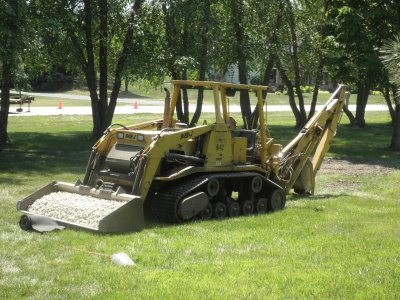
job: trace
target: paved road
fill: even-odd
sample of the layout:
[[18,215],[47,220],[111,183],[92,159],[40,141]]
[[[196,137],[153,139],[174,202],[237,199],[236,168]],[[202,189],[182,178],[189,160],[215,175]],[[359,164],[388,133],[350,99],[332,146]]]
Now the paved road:
[[[78,95],[63,93],[46,93],[26,92],[22,92],[22,94],[31,96],[36,97],[46,97],[62,99],[66,99],[81,100],[90,101],[90,96],[84,95]],[[127,103],[132,104],[136,101],[143,101],[143,97],[140,97],[136,98],[118,98],[118,103]],[[163,105],[164,101],[164,99],[145,98],[145,100],[146,104],[153,105]]]
[[[90,106],[68,107],[64,107],[59,110],[57,106],[51,107],[42,107],[30,106],[30,113],[27,106],[23,106],[23,112],[19,113],[16,112],[16,107],[10,107],[10,116],[35,116],[58,115],[90,115],[92,112]],[[133,105],[125,105],[117,106],[115,110],[115,114],[129,114],[146,113],[163,114],[164,109],[162,105],[141,105],[139,100],[137,108]],[[266,107],[268,112],[280,112],[291,111],[290,107],[287,105],[271,105]],[[386,105],[380,104],[374,104],[372,105],[367,105],[366,111],[387,111],[388,109]],[[229,109],[231,113],[237,113],[241,111],[239,105],[231,105]],[[203,112],[214,112],[214,105],[203,105]],[[189,110],[194,112],[195,108],[195,105],[190,105]],[[355,105],[350,105],[349,109],[354,112],[355,110]],[[317,110],[323,106],[321,105],[317,105]],[[310,108],[306,106],[307,112]]]
[[[57,104],[53,107],[38,107],[33,102],[28,112],[28,105],[23,106],[23,112],[19,113],[15,112],[17,107],[10,107],[10,116],[35,116],[58,115],[89,115],[92,113],[89,101],[91,97],[83,95],[77,95],[61,93],[41,93],[21,92],[24,94],[28,94],[32,96],[43,97],[49,97],[63,99],[70,99],[87,101],[88,106],[71,107],[65,106],[61,109],[59,109]],[[164,108],[163,109],[164,99],[118,98],[118,103],[126,103],[126,105],[120,105],[116,107],[115,114],[127,114],[146,113],[163,114]],[[270,105],[266,107],[268,112],[280,112],[291,111],[290,105]],[[382,104],[372,104],[366,106],[366,111],[387,111],[388,109],[386,105]],[[214,112],[214,105],[203,105],[202,112]],[[233,113],[237,113],[241,111],[239,105],[231,105],[229,111]],[[350,104],[349,109],[355,113],[356,106]],[[195,105],[190,105],[189,109],[192,113],[195,109]],[[316,111],[323,106],[324,105],[317,105]],[[309,111],[309,106],[306,106],[306,110]],[[135,108],[135,103],[137,103],[137,108]]]

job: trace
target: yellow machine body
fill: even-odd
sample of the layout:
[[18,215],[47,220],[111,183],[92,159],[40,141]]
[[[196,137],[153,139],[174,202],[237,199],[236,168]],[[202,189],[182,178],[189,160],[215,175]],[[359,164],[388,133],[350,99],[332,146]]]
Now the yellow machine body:
[[[285,147],[275,143],[267,128],[262,92],[268,88],[264,86],[195,81],[172,81],[174,88],[171,99],[167,98],[163,119],[113,129],[109,128],[104,135],[93,147],[87,167],[83,183],[78,183],[75,192],[79,193],[80,185],[94,191],[107,190],[114,194],[113,199],[118,200],[118,195],[125,199],[130,199],[125,195],[131,195],[135,202],[141,201],[142,205],[129,206],[136,210],[130,219],[127,213],[123,214],[121,231],[137,231],[143,228],[143,207],[160,220],[168,222],[180,222],[197,218],[201,219],[232,217],[282,209],[285,204],[285,196],[292,188],[298,193],[313,193],[315,176],[335,134],[345,97],[344,87],[340,86],[324,107],[314,115],[295,138]],[[181,89],[200,88],[211,90],[214,100],[215,120],[209,124],[190,127],[173,118]],[[258,123],[254,129],[233,129],[230,119],[227,91],[238,91],[243,90],[254,91],[257,97]],[[18,209],[24,213],[29,215],[29,205],[35,201],[35,196],[31,195],[18,203]],[[111,231],[104,224],[96,230],[107,232],[116,232],[118,227],[114,222]]]

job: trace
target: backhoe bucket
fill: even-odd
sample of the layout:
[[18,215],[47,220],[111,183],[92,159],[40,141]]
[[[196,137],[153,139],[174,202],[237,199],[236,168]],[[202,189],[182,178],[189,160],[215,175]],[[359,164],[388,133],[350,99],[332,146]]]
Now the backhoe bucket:
[[35,229],[39,231],[47,231],[53,224],[55,229],[61,226],[80,228],[105,233],[113,233],[136,232],[144,229],[143,199],[138,196],[113,192],[108,190],[96,189],[81,185],[74,185],[69,183],[59,182],[52,182],[22,200],[17,202],[17,210],[24,214],[21,218],[20,225],[22,229]]
[[314,194],[315,182],[315,175],[312,162],[308,159],[307,160],[296,181],[293,186],[294,191],[298,194],[303,195],[312,195]]

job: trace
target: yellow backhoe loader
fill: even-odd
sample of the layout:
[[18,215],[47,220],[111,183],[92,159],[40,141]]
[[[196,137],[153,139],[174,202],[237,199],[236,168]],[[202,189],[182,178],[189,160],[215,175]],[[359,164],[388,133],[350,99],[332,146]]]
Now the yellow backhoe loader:
[[[83,181],[73,184],[53,182],[17,203],[17,209],[23,213],[20,222],[22,229],[29,229],[39,224],[38,228],[46,228],[46,224],[58,226],[70,226],[103,232],[126,232],[139,231],[144,228],[144,210],[148,211],[162,222],[177,223],[199,218],[203,219],[231,217],[281,210],[285,207],[286,195],[291,189],[300,194],[312,194],[314,190],[314,179],[336,130],[345,100],[345,88],[340,86],[320,111],[313,116],[294,139],[285,147],[275,143],[267,128],[262,95],[265,86],[195,81],[171,81],[174,87],[171,99],[167,96],[163,119],[127,126],[111,126],[93,147],[90,156]],[[215,119],[212,123],[189,127],[173,117],[181,89],[200,88],[211,90],[214,99]],[[235,129],[231,121],[228,97],[232,91],[253,90],[257,97],[258,120],[257,129]]]

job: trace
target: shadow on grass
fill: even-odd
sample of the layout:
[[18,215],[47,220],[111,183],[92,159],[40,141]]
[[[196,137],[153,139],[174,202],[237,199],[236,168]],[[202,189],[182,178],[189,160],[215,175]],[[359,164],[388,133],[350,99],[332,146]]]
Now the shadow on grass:
[[0,165],[2,170],[14,173],[22,172],[26,173],[33,172],[39,172],[45,174],[56,174],[62,172],[72,172],[70,173],[82,172],[85,168],[93,142],[88,140],[89,132],[77,132],[47,133],[17,132],[13,134],[13,143],[1,148],[0,149]]
[[[389,166],[393,168],[400,169],[400,154],[389,150],[389,146],[392,132],[392,127],[386,123],[373,123],[364,128],[358,128],[347,125],[342,125],[337,129],[337,134],[333,139],[328,155],[347,160],[353,163],[361,163],[375,165]],[[298,134],[299,130],[292,126],[282,125],[270,125],[269,129],[276,142],[285,146],[290,141]]]
[[120,91],[122,92],[120,92],[118,97],[121,98],[128,98],[145,99],[150,99],[151,97],[141,95],[130,92]]
[[[13,184],[16,185],[23,185],[25,182],[25,180],[17,178],[13,178],[12,181]],[[0,185],[6,185],[10,184],[11,179],[7,177],[8,178],[4,178],[0,177]]]
[[168,223],[164,223],[156,219],[155,217],[151,216],[146,216],[145,219],[145,229],[149,229],[162,228],[172,227],[182,225],[193,223],[193,220],[191,221],[179,224]]
[[334,139],[332,147],[330,151],[340,157],[345,158],[349,161],[359,162],[360,160],[364,163],[373,163],[374,161],[378,164],[386,163],[393,167],[400,168],[400,157],[399,153],[393,152],[389,148],[392,132],[392,127],[388,124],[378,124],[374,123],[365,128],[360,128],[348,126],[343,126],[339,128],[337,136]]
[[[291,194],[289,199],[287,199],[288,202],[292,202],[308,200],[316,201],[334,198],[338,196],[340,196],[337,194],[322,194],[306,196],[302,195],[295,194]],[[341,196],[344,194],[339,195]]]

